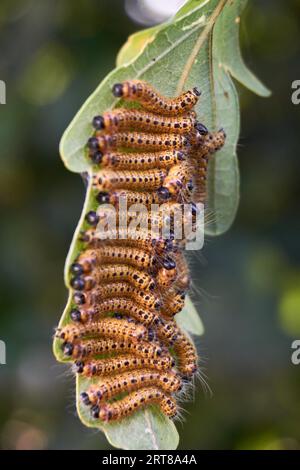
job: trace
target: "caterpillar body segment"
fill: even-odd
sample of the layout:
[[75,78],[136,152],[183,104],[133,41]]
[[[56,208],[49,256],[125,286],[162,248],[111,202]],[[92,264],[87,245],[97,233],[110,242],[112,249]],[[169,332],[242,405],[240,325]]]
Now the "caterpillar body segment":
[[103,155],[101,163],[103,167],[118,170],[136,171],[140,170],[143,171],[157,169],[163,169],[167,170],[173,166],[188,159],[188,153],[180,150],[171,150],[163,152],[128,153],[106,153]]
[[154,324],[158,324],[160,320],[157,312],[146,309],[142,307],[134,301],[125,297],[116,297],[114,298],[108,299],[98,302],[87,308],[81,308],[78,310],[79,314],[76,318],[83,323],[90,321],[94,321],[108,313],[113,313],[127,316],[136,320],[142,325],[148,326]]
[[134,247],[149,253],[161,254],[169,252],[177,252],[183,245],[183,240],[176,240],[171,238],[155,237],[152,236],[151,231],[142,229],[138,230],[134,229],[117,227],[116,230],[97,231],[96,229],[89,229],[81,234],[81,241],[87,243],[89,247],[96,248],[103,246],[103,244],[110,245]]
[[201,94],[197,88],[188,91],[175,98],[167,98],[158,93],[152,86],[145,82],[137,80],[130,80],[122,83],[114,84],[113,91],[114,96],[127,100],[139,102],[145,109],[164,115],[171,115],[176,116],[184,113],[193,108],[196,104]]
[[119,373],[112,377],[101,379],[101,383],[90,386],[89,389],[81,394],[82,401],[87,405],[95,405],[111,399],[117,395],[126,392],[131,392],[140,388],[154,386],[159,388],[167,393],[174,393],[179,391],[182,387],[182,381],[176,373],[172,371],[163,372],[161,371],[154,371],[151,369],[142,369],[140,370]]
[[148,209],[154,204],[161,204],[161,197],[157,191],[152,192],[150,191],[144,191],[146,192],[127,190],[121,189],[119,190],[115,190],[110,192],[109,198],[111,203],[118,209],[121,200],[126,201],[127,206],[129,207],[134,204],[140,204],[144,206]]
[[62,349],[65,356],[77,360],[95,357],[96,356],[131,353],[139,357],[156,359],[157,358],[169,358],[172,360],[169,353],[160,345],[143,340],[136,341],[127,339],[109,339],[111,338],[101,339],[90,339],[81,341],[71,342],[65,341],[62,345]]
[[143,191],[153,191],[158,189],[163,183],[166,176],[166,171],[162,169],[157,169],[142,171],[133,171],[122,170],[118,171],[107,169],[102,169],[94,175],[94,187],[100,191],[110,191],[113,189],[125,189]]
[[119,355],[112,358],[98,359],[91,359],[87,361],[76,361],[74,367],[75,372],[87,377],[102,376],[109,376],[112,374],[125,372],[134,369],[134,370],[148,368],[154,369],[157,371],[166,371],[175,366],[175,360],[169,355],[161,358],[153,357],[141,357],[134,354],[125,354],[123,355]]
[[99,419],[104,422],[108,422],[122,419],[132,414],[136,411],[150,404],[157,404],[165,415],[171,418],[175,417],[177,413],[177,409],[176,400],[156,387],[146,387],[133,392],[121,399],[112,403],[105,402],[100,408],[99,405],[94,405],[91,409],[92,418]]
[[136,340],[146,338],[148,335],[147,329],[141,324],[134,324],[126,320],[120,320],[113,318],[104,318],[95,322],[91,322],[84,324],[71,324],[64,327],[56,333],[58,337],[68,343],[72,343],[76,340],[86,337],[95,336],[102,336],[117,339],[119,338],[124,339],[134,339]]
[[170,134],[164,133],[160,134],[136,132],[121,132],[111,135],[103,135],[97,131],[93,140],[89,140],[89,147],[97,145],[96,150],[104,153],[112,149],[122,148],[152,151],[161,151],[173,149],[174,150],[185,150],[190,149],[191,145],[190,140],[186,135],[176,134]]
[[85,308],[89,308],[102,302],[107,299],[121,297],[125,297],[134,301],[138,304],[150,310],[159,310],[161,306],[161,302],[158,296],[151,292],[142,290],[132,286],[128,283],[124,282],[118,282],[114,283],[104,284],[98,286],[92,290],[85,293],[77,292],[74,295],[74,300],[77,305],[81,305]]
[[119,131],[136,130],[151,132],[169,132],[181,134],[186,134],[192,131],[196,123],[195,117],[191,115],[183,115],[174,117],[164,116],[142,110],[117,108],[111,111],[107,111],[101,116],[96,116],[93,120],[93,125],[96,130],[112,133]]
[[125,264],[108,264],[106,265],[102,265],[93,270],[91,274],[87,276],[75,277],[71,282],[72,287],[76,290],[91,290],[100,283],[121,282],[128,282],[135,287],[148,291],[148,290],[152,291],[155,287],[156,283],[151,275]]
[[137,248],[103,244],[103,245],[97,248],[84,251],[79,257],[75,263],[71,266],[71,270],[75,270],[74,274],[81,274],[91,272],[94,267],[98,266],[102,263],[105,264],[118,263],[127,264],[134,267],[138,267],[144,270],[148,270],[152,268],[157,264],[158,260],[156,256]]

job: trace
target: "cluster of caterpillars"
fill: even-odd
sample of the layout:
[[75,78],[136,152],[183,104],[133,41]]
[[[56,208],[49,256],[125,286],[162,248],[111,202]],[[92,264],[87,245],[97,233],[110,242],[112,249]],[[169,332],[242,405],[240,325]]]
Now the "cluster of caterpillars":
[[[143,203],[149,210],[152,204],[165,204],[171,211],[181,207],[184,202],[192,205],[192,215],[196,214],[196,203],[205,202],[207,169],[210,156],[224,144],[225,134],[223,130],[213,133],[197,121],[194,109],[201,93],[195,88],[174,98],[163,97],[145,82],[133,80],[114,85],[113,92],[115,97],[136,103],[136,109],[117,108],[93,119],[94,134],[87,142],[87,153],[94,166],[93,183],[98,210],[86,214],[87,229],[80,234],[85,247],[71,267],[71,283],[73,303],[69,324],[58,330],[57,335],[61,339],[64,355],[73,361],[76,373],[93,378],[92,385],[80,395],[84,405],[90,406],[92,418],[106,422],[121,419],[150,404],[156,404],[166,416],[176,417],[181,390],[197,371],[198,356],[193,341],[177,326],[175,315],[182,310],[190,281],[190,275],[184,255],[184,240],[176,240],[172,235],[172,228],[168,239],[160,235],[156,237],[144,228],[138,231],[119,227],[117,238],[108,228],[105,239],[97,237],[96,226],[106,218],[109,203],[118,210],[120,195],[127,200],[129,221],[133,220],[136,214],[129,211],[132,204]],[[156,217],[157,226],[162,227],[164,213]]]

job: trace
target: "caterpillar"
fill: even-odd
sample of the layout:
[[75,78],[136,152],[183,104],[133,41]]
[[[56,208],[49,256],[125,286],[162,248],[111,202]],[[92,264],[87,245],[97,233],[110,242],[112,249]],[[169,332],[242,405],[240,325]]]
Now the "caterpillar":
[[[95,321],[98,317],[102,317],[106,313],[117,313],[123,315],[123,314],[135,319],[143,325],[159,324],[159,316],[153,311],[145,309],[135,302],[127,298],[119,297],[111,299],[107,299],[92,305],[91,307],[86,308],[82,308],[79,310],[75,310],[74,315],[77,321],[84,323],[88,321]],[[107,330],[107,334],[109,337],[109,331]]]
[[130,338],[133,339],[141,339],[147,337],[147,330],[142,324],[134,324],[126,320],[119,320],[112,318],[104,318],[96,322],[92,322],[85,324],[70,324],[57,331],[57,336],[66,342],[71,343],[78,339],[88,336],[104,336],[109,338],[122,339]]
[[149,368],[121,373],[105,379],[101,379],[101,383],[92,385],[89,388],[86,392],[81,393],[81,399],[85,405],[93,405],[101,403],[112,398],[121,393],[134,391],[142,387],[155,386],[167,393],[174,393],[179,391],[182,387],[182,381],[176,373],[172,371],[154,371]]
[[113,86],[113,93],[115,97],[136,101],[140,103],[145,109],[164,115],[174,115],[176,116],[192,109],[196,104],[201,94],[196,87],[188,91],[175,98],[166,98],[159,94],[152,86],[145,82],[137,80],[130,80],[122,83],[118,83]]
[[145,171],[145,170],[162,169],[167,170],[173,166],[188,159],[188,155],[186,151],[178,150],[170,150],[165,152],[133,153],[110,153],[102,154],[101,160],[97,162],[102,164],[105,168],[112,168],[115,170],[125,170],[129,171],[132,170],[136,171],[140,170]]
[[160,204],[161,200],[161,195],[157,192],[149,192],[151,191],[141,192],[121,189],[119,190],[115,190],[110,193],[109,198],[111,204],[118,208],[120,199],[124,199],[129,207],[134,204],[141,204],[147,208],[150,208],[152,204]]
[[87,243],[91,247],[96,248],[102,246],[104,242],[108,245],[117,245],[133,247],[146,251],[146,252],[159,254],[178,251],[182,244],[181,240],[176,240],[169,238],[161,238],[163,237],[154,238],[148,230],[142,230],[144,229],[137,230],[129,228],[121,228],[119,227],[114,230],[108,230],[99,232],[94,229],[89,229],[81,233],[80,237],[80,241]]
[[193,343],[183,332],[177,325],[175,321],[173,320],[166,322],[160,322],[156,328],[159,339],[164,343],[173,347],[178,360],[178,364],[177,364],[179,371],[183,377],[187,379],[191,378],[193,374],[197,371],[198,363],[198,357],[196,348]]
[[113,373],[121,373],[133,369],[139,369],[150,368],[159,371],[165,371],[170,369],[175,366],[175,360],[170,356],[166,356],[160,359],[151,357],[141,357],[131,354],[127,354],[127,355],[95,360],[83,361],[76,361],[73,368],[76,373],[81,374],[86,377],[103,376],[109,375]]
[[128,282],[135,287],[142,289],[146,291],[154,289],[156,284],[151,275],[125,264],[108,264],[97,267],[89,276],[76,276],[71,281],[71,286],[76,290],[89,290],[93,288],[101,282],[116,282],[123,281]]
[[98,419],[98,417],[101,421],[108,422],[118,420],[130,415],[139,409],[151,404],[157,404],[165,415],[171,418],[175,417],[177,413],[177,407],[176,400],[156,387],[149,387],[147,388],[143,388],[130,393],[129,395],[122,399],[112,403],[105,403],[99,407],[99,405],[94,405],[91,409],[91,414],[93,418]]
[[197,168],[194,175],[195,183],[194,201],[199,202],[205,203],[206,199],[206,184],[208,167],[208,163],[211,155],[222,148],[225,142],[226,135],[223,129],[221,129],[217,132],[213,133],[208,133],[203,139],[203,143],[201,147],[191,152],[190,157],[194,167]]
[[95,356],[106,354],[118,353],[131,353],[137,355],[138,357],[155,359],[160,358],[170,358],[169,354],[163,346],[152,343],[143,340],[135,341],[124,339],[120,340],[110,339],[91,339],[77,342],[70,342],[64,341],[61,347],[65,356],[76,360],[89,358]]
[[191,141],[187,136],[179,134],[169,134],[165,133],[161,134],[134,132],[122,132],[111,135],[104,135],[96,132],[95,136],[90,138],[87,143],[90,155],[97,151],[105,152],[111,149],[122,148],[133,149],[148,150],[146,151],[168,150],[172,149],[175,150],[190,149],[191,145]]
[[120,297],[128,297],[143,306],[151,310],[159,310],[161,306],[161,302],[156,294],[148,291],[144,291],[131,286],[129,283],[123,282],[117,282],[101,285],[99,285],[92,290],[85,293],[79,292],[75,292],[73,296],[74,302],[78,305],[90,306],[99,303],[105,299],[113,297],[113,298]]
[[117,227],[121,226],[123,228],[127,227],[139,226],[143,229],[149,229],[155,227],[159,230],[163,229],[163,227],[169,227],[172,221],[172,214],[164,212],[167,211],[159,208],[150,211],[146,210],[146,207],[140,206],[138,207],[130,206],[127,211],[114,207],[106,206],[102,208],[99,208],[97,212],[98,222],[98,226],[100,225],[102,230],[106,230],[112,225]]
[[116,171],[107,169],[102,169],[93,176],[93,184],[94,188],[100,191],[107,191],[120,188],[123,189],[152,191],[157,189],[162,185],[164,180],[166,177],[166,172],[161,169],[157,169],[142,171],[128,171],[124,170],[120,171]]
[[101,116],[95,116],[93,119],[93,126],[97,131],[114,132],[128,130],[132,129],[150,132],[163,132],[167,131],[180,134],[184,133],[185,134],[191,132],[196,124],[195,116],[188,115],[173,117],[163,116],[142,110],[132,109],[125,109],[119,108],[112,111],[107,111]]
[[134,267],[138,267],[142,270],[148,270],[154,267],[158,262],[158,257],[133,247],[115,246],[114,245],[110,246],[103,244],[102,246],[95,249],[89,249],[81,253],[76,262],[71,265],[71,272],[76,275],[82,275],[80,274],[91,272],[93,268],[101,263],[118,263],[127,264]]

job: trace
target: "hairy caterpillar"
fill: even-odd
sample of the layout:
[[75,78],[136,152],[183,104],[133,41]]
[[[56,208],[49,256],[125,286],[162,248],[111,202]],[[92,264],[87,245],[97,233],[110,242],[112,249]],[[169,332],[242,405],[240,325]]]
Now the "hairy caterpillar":
[[108,169],[102,169],[93,176],[94,181],[93,186],[100,191],[107,191],[120,188],[123,189],[152,191],[157,189],[162,185],[164,180],[166,177],[166,172],[161,169],[157,169],[142,171],[128,171],[124,170],[120,171],[116,171]]
[[161,201],[161,195],[157,192],[149,192],[151,191],[141,192],[121,189],[112,191],[109,196],[109,201],[118,209],[120,198],[127,202],[128,207],[134,204],[141,204],[148,209],[153,204],[159,204]]
[[222,129],[217,132],[213,133],[208,133],[203,139],[203,143],[201,147],[196,149],[191,152],[190,157],[193,165],[196,169],[194,177],[195,184],[194,199],[196,202],[200,202],[204,203],[206,200],[206,184],[208,167],[208,163],[211,155],[222,148],[225,142],[226,135],[223,129]]
[[62,348],[64,355],[73,359],[83,359],[99,355],[117,353],[115,354],[124,353],[131,353],[136,355],[139,357],[156,359],[157,358],[165,358],[170,357],[169,353],[160,345],[141,340],[137,341],[134,341],[126,339],[121,340],[107,339],[91,339],[82,341],[74,343],[65,341],[62,345]]
[[191,132],[195,126],[196,121],[194,116],[188,115],[175,117],[161,116],[161,115],[136,109],[125,109],[119,108],[112,111],[107,111],[101,116],[95,116],[93,120],[93,127],[97,130],[103,130],[106,132],[112,132],[128,130],[132,129],[150,132],[163,132],[167,131],[180,134],[184,133],[185,134]]
[[[143,325],[150,325],[159,323],[159,318],[157,314],[153,311],[145,309],[135,302],[127,298],[117,297],[116,298],[108,299],[98,302],[87,308],[82,308],[79,310],[75,310],[74,314],[77,321],[85,322],[90,321],[102,316],[106,313],[112,313],[112,312],[123,315],[123,314],[135,319]],[[108,337],[109,335],[108,331],[107,333]]]
[[172,418],[176,416],[177,410],[176,400],[163,392],[158,387],[151,387],[147,388],[143,388],[134,392],[131,392],[129,395],[122,399],[112,403],[105,403],[99,407],[99,405],[94,405],[91,409],[91,413],[92,417],[107,422],[115,420],[119,420],[130,415],[137,410],[151,404],[157,404],[165,415]]
[[157,327],[157,332],[158,336],[164,343],[172,345],[178,360],[178,368],[183,377],[190,378],[197,370],[198,358],[197,351],[193,343],[183,332],[177,325],[175,321],[172,320],[167,322],[161,322]]
[[87,362],[80,361],[76,361],[74,367],[75,372],[88,377],[108,375],[118,372],[119,373],[134,369],[148,368],[155,369],[159,371],[163,371],[168,370],[175,366],[175,360],[170,356],[166,356],[162,358],[145,357],[141,357],[130,354],[122,356],[117,356],[113,358],[109,358],[86,361]]
[[175,372],[171,371],[161,372],[163,371],[154,371],[150,369],[139,370],[121,373],[105,379],[102,379],[100,384],[91,385],[87,391],[82,393],[81,396],[82,401],[87,405],[93,405],[108,400],[121,393],[126,392],[130,392],[142,387],[155,386],[167,393],[174,393],[179,391],[182,387],[182,383],[180,378]]
[[71,280],[71,286],[76,290],[89,290],[93,288],[101,282],[118,282],[123,281],[131,283],[135,287],[145,290],[153,290],[156,284],[152,276],[145,272],[136,269],[131,266],[123,264],[108,264],[97,267],[89,276],[76,277]]
[[143,170],[141,171],[157,169],[168,169],[177,164],[187,159],[187,152],[179,150],[169,150],[171,151],[146,153],[107,153],[102,155],[100,163],[105,167],[117,170]]
[[187,136],[179,134],[169,134],[165,133],[161,134],[134,132],[122,132],[111,135],[103,135],[97,131],[95,135],[88,140],[88,147],[90,151],[90,155],[97,151],[105,152],[111,149],[122,148],[133,149],[148,150],[146,151],[169,150],[171,149],[176,150],[189,149],[191,146],[191,141]]
[[113,297],[113,298],[120,297],[128,297],[143,306],[151,310],[157,310],[162,306],[158,296],[148,291],[144,291],[131,286],[129,283],[123,282],[117,282],[97,286],[92,290],[85,293],[79,292],[75,292],[73,298],[77,305],[91,306],[95,304],[98,304],[105,299]]
[[90,249],[82,252],[76,262],[71,267],[71,272],[76,275],[82,275],[80,274],[91,272],[93,268],[101,263],[118,263],[127,264],[134,267],[138,267],[142,270],[148,270],[158,264],[158,257],[137,248],[124,246],[108,246],[104,244],[96,249]]
[[126,320],[118,320],[114,318],[105,318],[92,323],[68,325],[57,331],[57,336],[65,341],[69,343],[81,338],[88,336],[104,336],[109,338],[122,339],[141,339],[147,337],[147,330],[142,324],[134,324]]
[[145,82],[137,80],[131,80],[116,84],[113,87],[113,94],[117,97],[139,102],[146,109],[164,115],[176,115],[181,114],[193,108],[196,104],[201,94],[196,87],[188,91],[175,98],[166,98],[159,94],[152,86]]
[[178,251],[182,244],[182,240],[176,240],[169,238],[161,238],[163,237],[154,238],[148,230],[142,230],[144,229],[137,230],[129,228],[125,228],[117,227],[116,230],[107,230],[99,232],[93,228],[81,233],[80,240],[94,248],[102,246],[104,242],[108,245],[118,245],[138,248],[150,253],[162,254],[162,253]]

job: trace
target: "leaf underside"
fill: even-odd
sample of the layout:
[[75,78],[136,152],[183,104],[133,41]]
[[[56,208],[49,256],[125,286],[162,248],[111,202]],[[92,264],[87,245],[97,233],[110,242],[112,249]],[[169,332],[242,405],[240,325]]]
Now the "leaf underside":
[[[268,96],[269,92],[246,67],[241,57],[239,46],[239,19],[247,0],[189,0],[170,22],[142,31],[131,36],[118,55],[117,68],[108,75],[83,105],[66,130],[60,144],[60,153],[65,166],[71,171],[78,173],[87,172],[90,181],[94,169],[86,155],[85,145],[92,132],[91,123],[93,116],[118,106],[127,104],[113,97],[111,90],[114,83],[137,78],[149,82],[165,96],[175,96],[183,91],[196,86],[203,92],[196,109],[198,119],[213,131],[223,127],[227,135],[225,147],[210,161],[208,184],[208,209],[211,221],[205,230],[208,235],[219,235],[228,229],[234,219],[238,204],[239,182],[236,148],[239,132],[239,104],[232,77],[254,92],[262,96]],[[167,418],[155,407],[149,407],[120,422],[107,425],[101,425],[91,418],[78,398],[81,391],[87,388],[93,380],[76,377],[77,408],[80,419],[86,426],[99,428],[104,431],[108,440],[113,446],[123,449],[142,449],[169,450],[177,448],[179,437],[174,423]],[[81,217],[73,238],[65,266],[65,284],[70,289],[69,267],[83,247],[78,240],[79,231],[87,228],[84,217],[88,210],[96,209],[93,192],[89,183]],[[203,325],[191,301],[187,299],[184,310],[176,316],[179,325],[188,332],[200,336],[203,332]],[[68,302],[59,324],[60,328],[70,322],[69,314],[72,307],[71,293]],[[53,347],[54,353],[58,361],[67,362],[62,354],[59,341],[55,339]]]

